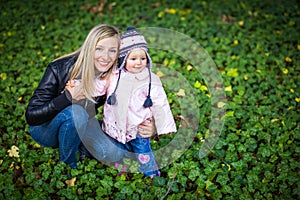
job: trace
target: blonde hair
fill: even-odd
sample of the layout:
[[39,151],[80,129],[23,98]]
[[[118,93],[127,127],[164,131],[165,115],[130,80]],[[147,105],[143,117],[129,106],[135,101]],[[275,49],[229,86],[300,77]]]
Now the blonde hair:
[[[75,51],[62,57],[74,56],[78,55],[77,61],[75,63],[73,69],[71,73],[70,80],[77,78],[81,78],[82,80],[84,93],[87,99],[92,100],[90,101],[95,102],[93,98],[92,98],[94,91],[95,68],[94,63],[94,54],[96,45],[100,40],[112,37],[116,37],[118,41],[118,51],[120,44],[120,33],[119,29],[111,25],[103,24],[99,24],[101,25],[96,26],[90,31],[81,47]],[[115,61],[111,68],[116,65],[117,57]],[[112,70],[110,68],[109,72],[110,74]],[[109,78],[109,75],[104,77]]]

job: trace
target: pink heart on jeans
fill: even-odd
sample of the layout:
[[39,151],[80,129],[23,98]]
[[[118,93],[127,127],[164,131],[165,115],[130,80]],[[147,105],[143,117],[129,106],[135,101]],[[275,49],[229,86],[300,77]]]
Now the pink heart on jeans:
[[139,154],[138,157],[139,161],[143,164],[148,163],[150,160],[150,156],[149,155]]

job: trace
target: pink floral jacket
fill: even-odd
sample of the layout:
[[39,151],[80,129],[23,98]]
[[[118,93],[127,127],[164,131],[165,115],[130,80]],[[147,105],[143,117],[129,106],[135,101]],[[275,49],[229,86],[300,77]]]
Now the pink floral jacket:
[[[158,134],[167,134],[172,132],[176,132],[176,125],[172,114],[170,108],[165,91],[164,90],[161,82],[158,76],[151,72],[151,98],[153,102],[153,106],[149,108],[144,108],[143,105],[148,93],[149,83],[149,75],[148,68],[139,73],[135,74],[122,70],[118,87],[116,91],[116,97],[117,101],[115,105],[110,105],[105,102],[103,117],[103,131],[104,131],[113,138],[122,143],[125,143],[136,138],[138,131],[137,126],[151,117],[154,118],[157,131]],[[114,71],[111,77],[110,85],[107,91],[107,98],[111,95],[115,88],[118,77],[118,71]],[[102,88],[101,81],[96,83],[96,87]]]

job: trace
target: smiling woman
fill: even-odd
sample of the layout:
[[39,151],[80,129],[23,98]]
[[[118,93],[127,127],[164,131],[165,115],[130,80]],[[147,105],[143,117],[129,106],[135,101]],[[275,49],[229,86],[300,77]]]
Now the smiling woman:
[[95,62],[95,67],[98,73],[103,72],[109,70],[111,65],[114,63],[118,55],[118,42],[115,37],[109,37],[111,38],[106,38],[101,40],[98,42],[97,42],[94,56]]

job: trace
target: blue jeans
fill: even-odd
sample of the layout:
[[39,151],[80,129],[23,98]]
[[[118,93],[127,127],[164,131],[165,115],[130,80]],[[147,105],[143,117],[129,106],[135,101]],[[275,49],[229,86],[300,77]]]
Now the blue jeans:
[[124,144],[120,143],[115,140],[115,144],[119,146],[119,148],[124,150],[123,151],[125,152],[124,157],[129,157],[127,158],[135,159],[139,162],[140,166],[139,166],[138,170],[146,176],[155,176],[153,175],[159,176],[160,174],[158,166],[151,148],[150,142],[150,138],[142,138],[138,133],[136,138]]
[[136,139],[130,141],[129,143],[132,149],[132,150],[135,154],[137,159],[140,164],[139,171],[147,176],[152,176],[154,175],[159,176],[160,174],[154,155],[151,148],[150,142],[150,138],[142,138],[141,136],[137,135]]
[[88,119],[88,115],[82,106],[74,104],[65,108],[59,113],[50,121],[40,125],[36,126],[30,126],[30,133],[33,139],[38,143],[43,146],[48,147],[59,148],[60,158],[61,161],[66,163],[72,168],[77,168],[77,163],[76,152],[78,152],[78,148],[81,142],[78,132],[85,130]]
[[137,134],[137,138],[127,143],[123,144],[112,138],[103,132],[100,122],[97,119],[93,118],[88,121],[88,123],[85,131],[83,134],[79,134],[81,139],[84,146],[91,154],[95,158],[100,161],[108,164],[113,163],[119,162],[126,157],[132,159],[137,159],[140,164],[139,171],[147,176],[151,176],[155,175],[159,176],[160,174],[155,158],[150,145],[150,138],[143,138]]
[[114,163],[120,160],[126,156],[126,151],[125,151],[118,146],[118,142],[103,132],[102,128],[101,127],[101,122],[95,118],[93,118],[88,121],[87,126],[85,132],[82,133],[84,134],[80,134],[80,137],[82,141],[84,148],[87,149],[90,154],[99,161],[106,163]]
[[[94,118],[89,119],[88,114],[82,106],[74,104],[67,107],[59,113],[50,121],[38,126],[30,126],[30,133],[33,139],[42,146],[47,147],[59,148],[60,158],[61,161],[66,163],[72,168],[77,168],[77,161],[76,154],[80,145],[80,151],[87,154],[91,153],[97,160],[104,162],[115,162],[123,158],[126,153],[118,147],[110,137],[103,133],[98,120]],[[82,142],[84,146],[81,146]]]

